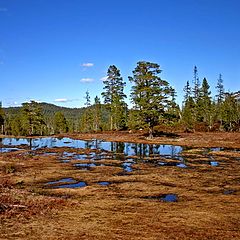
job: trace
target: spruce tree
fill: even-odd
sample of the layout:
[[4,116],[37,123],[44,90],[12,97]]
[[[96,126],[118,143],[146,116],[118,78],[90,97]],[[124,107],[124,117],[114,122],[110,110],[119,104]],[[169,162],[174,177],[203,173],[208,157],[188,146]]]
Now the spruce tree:
[[189,81],[187,81],[186,85],[183,90],[185,94],[184,95],[184,103],[186,103],[187,99],[188,101],[191,96],[191,89]]
[[198,70],[196,66],[194,66],[194,70],[193,81],[193,99],[196,104],[198,100],[198,99],[200,95],[200,83],[198,75]]
[[176,102],[176,92],[174,88],[170,87],[170,99],[169,103],[167,107],[167,109],[164,115],[166,119],[171,125],[177,123],[180,118],[180,110],[179,106]]
[[124,93],[124,88],[126,84],[121,76],[120,71],[115,65],[111,65],[108,69],[107,74],[107,79],[103,81],[104,87],[103,86],[104,92],[103,90],[102,95],[104,99],[104,103],[108,105],[110,110],[110,129],[113,130],[113,129],[118,130],[122,128],[126,125],[126,104],[124,100],[127,97]]
[[213,111],[211,97],[210,84],[209,86],[208,82],[206,78],[204,78],[200,90],[200,94],[198,104],[198,115],[197,117],[198,121],[203,122],[206,124],[209,129],[211,129],[211,127],[213,124]]
[[225,94],[224,90],[224,86],[223,83],[222,74],[219,74],[219,78],[217,80],[217,87],[216,85],[217,93],[216,98],[217,104],[221,104],[224,100],[224,92]]
[[2,108],[2,102],[0,102],[0,131],[2,135],[4,132],[4,112]]
[[221,111],[222,127],[227,131],[232,131],[236,130],[239,131],[240,127],[240,105],[236,98],[235,98],[233,93],[226,93],[226,96],[224,101],[222,104],[222,113]]
[[94,130],[97,131],[101,129],[101,113],[102,115],[101,108],[101,104],[100,99],[97,95],[94,99],[93,112],[94,120],[93,118],[94,124]]
[[91,100],[90,96],[89,91],[86,91],[86,94],[84,98],[85,98],[86,102],[84,104],[86,107],[82,116],[80,120],[80,129],[85,132],[88,132],[92,130],[93,128],[93,116],[91,106]]

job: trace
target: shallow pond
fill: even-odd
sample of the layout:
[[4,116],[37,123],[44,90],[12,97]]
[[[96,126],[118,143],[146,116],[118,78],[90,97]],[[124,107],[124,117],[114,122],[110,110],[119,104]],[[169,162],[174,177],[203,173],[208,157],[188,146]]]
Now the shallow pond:
[[[31,150],[35,150],[43,148],[51,148],[66,147],[80,149],[90,149],[99,150],[107,152],[112,152],[116,154],[116,158],[121,158],[122,155],[127,156],[137,156],[142,157],[157,156],[161,155],[162,156],[174,157],[179,155],[182,151],[182,147],[178,146],[168,145],[148,144],[136,143],[112,142],[107,142],[99,140],[83,141],[85,140],[77,140],[69,138],[56,138],[49,137],[45,138],[37,138],[33,139],[21,138],[4,138],[0,139],[0,143],[2,147],[2,149],[7,147],[16,146],[28,146]],[[88,156],[84,156],[79,155],[79,158],[85,158]],[[102,157],[100,154],[98,157]]]

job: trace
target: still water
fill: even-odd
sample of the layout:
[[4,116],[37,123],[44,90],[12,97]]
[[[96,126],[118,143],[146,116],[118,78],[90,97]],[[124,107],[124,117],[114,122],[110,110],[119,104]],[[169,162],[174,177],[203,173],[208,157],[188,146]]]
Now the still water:
[[177,157],[182,151],[182,147],[178,146],[168,145],[148,144],[136,143],[112,142],[108,142],[99,140],[83,141],[85,140],[77,140],[69,138],[54,138],[49,137],[45,138],[37,138],[33,139],[21,138],[4,138],[0,139],[1,148],[0,146],[0,152],[5,152],[12,149],[16,150],[16,147],[20,148],[22,146],[28,146],[31,150],[35,150],[43,148],[51,148],[66,147],[80,149],[88,149],[106,151],[121,155],[122,154],[125,156],[130,156],[147,157],[157,155],[173,157]]

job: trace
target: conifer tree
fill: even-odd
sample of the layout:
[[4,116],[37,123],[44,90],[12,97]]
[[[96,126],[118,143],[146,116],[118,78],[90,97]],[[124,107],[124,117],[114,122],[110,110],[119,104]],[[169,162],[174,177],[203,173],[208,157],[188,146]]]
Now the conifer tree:
[[100,130],[101,120],[101,104],[100,99],[97,95],[94,99],[93,111],[94,119],[93,118],[94,124],[94,131],[96,131]]
[[240,105],[237,100],[232,93],[227,93],[224,101],[222,104],[222,110],[221,114],[222,122],[224,130],[228,131],[232,131],[237,130],[239,131],[240,127]]
[[0,131],[2,135],[4,132],[4,112],[2,108],[2,102],[0,102]]
[[57,134],[62,133],[66,133],[68,130],[67,122],[65,117],[63,113],[58,111],[58,112],[55,113],[54,118],[54,133]]
[[137,66],[133,72],[133,76],[128,78],[133,84],[131,92],[131,98],[134,105],[134,109],[137,110],[140,117],[148,126],[149,130],[149,138],[153,138],[153,127],[158,124],[159,120],[165,112],[166,106],[169,102],[169,98],[171,91],[169,84],[166,80],[162,80],[159,76],[161,72],[159,64],[148,62],[142,61],[137,63]]
[[198,99],[200,95],[200,83],[198,75],[198,70],[196,66],[194,66],[194,70],[193,81],[193,99],[196,104],[198,100]]
[[180,118],[180,110],[179,106],[176,102],[176,92],[174,88],[170,87],[170,100],[168,106],[167,104],[167,109],[165,115],[165,117],[169,122],[171,124],[177,123]]
[[213,123],[213,111],[211,97],[210,84],[209,86],[208,82],[206,78],[204,78],[200,90],[200,94],[198,104],[198,115],[197,117],[198,121],[203,122],[207,125],[208,128],[212,128],[211,127]]
[[226,103],[224,108],[223,105],[225,98],[225,92],[223,82],[222,74],[219,74],[219,76],[217,80],[217,84],[216,87],[217,93],[215,97],[216,103],[216,116],[219,121],[220,121],[220,130],[223,130],[224,126],[223,125],[223,118],[225,118],[225,114],[224,112],[226,109]]
[[111,65],[108,69],[107,75],[107,79],[103,81],[104,87],[103,86],[104,92],[103,90],[102,95],[104,99],[104,103],[108,105],[110,110],[110,129],[113,130],[113,129],[117,130],[123,128],[126,124],[126,104],[124,100],[127,97],[124,93],[124,88],[126,84],[121,76],[120,71],[115,65]]
[[45,125],[42,112],[42,107],[41,109],[40,104],[34,101],[29,102],[31,103],[23,103],[22,106],[22,120],[24,135],[30,135],[28,136],[37,135],[42,135],[43,131],[44,123]]
[[219,74],[219,78],[217,80],[217,87],[216,85],[217,93],[216,97],[217,103],[217,104],[221,104],[224,100],[224,92],[225,94],[224,90],[224,86],[223,83],[222,74]]
[[186,84],[186,85],[183,90],[185,94],[184,95],[184,104],[188,99],[189,101],[189,99],[191,96],[191,88],[188,80]]
[[183,108],[182,113],[182,121],[184,124],[186,128],[186,130],[193,130],[194,128],[195,123],[195,119],[194,115],[195,109],[196,106],[192,97],[190,96],[186,101]]
[[85,132],[88,132],[92,130],[93,128],[93,115],[91,107],[91,100],[90,95],[88,90],[87,89],[86,93],[85,97],[84,97],[86,101],[84,104],[86,107],[82,116],[80,120],[80,129]]

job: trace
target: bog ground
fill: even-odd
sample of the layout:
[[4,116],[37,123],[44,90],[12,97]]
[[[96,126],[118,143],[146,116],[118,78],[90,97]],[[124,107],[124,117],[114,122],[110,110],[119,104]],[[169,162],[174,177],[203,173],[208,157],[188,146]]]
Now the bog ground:
[[[45,139],[39,140],[33,139],[30,147],[30,140],[25,140],[24,145],[19,140],[2,138],[0,158],[1,175],[0,180],[0,239],[7,239],[240,239],[240,151],[240,133],[210,133],[180,134],[171,137],[159,136],[152,141],[148,141],[142,133],[104,133],[102,134],[86,134],[71,136],[65,136],[61,139],[51,138],[51,144]],[[96,139],[92,141],[78,141],[73,139]],[[96,141],[101,138],[105,141]]]

